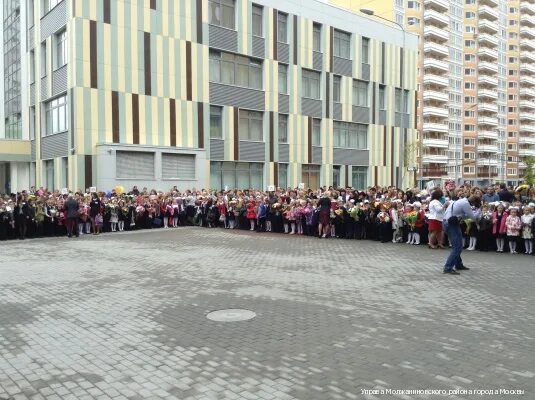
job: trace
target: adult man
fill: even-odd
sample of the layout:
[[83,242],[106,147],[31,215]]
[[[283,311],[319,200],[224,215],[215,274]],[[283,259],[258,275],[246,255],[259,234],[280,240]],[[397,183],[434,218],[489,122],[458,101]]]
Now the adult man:
[[495,193],[495,190],[493,186],[488,186],[486,192],[482,197],[483,202],[488,203],[495,202],[499,202],[500,200],[499,194]]
[[78,218],[79,202],[75,200],[72,193],[69,193],[67,201],[64,204],[67,220],[67,229],[68,237],[71,238],[74,233],[78,238],[79,234],[77,227]]
[[514,195],[507,189],[506,185],[502,183],[501,185],[500,183],[500,190],[498,194],[499,196],[499,200],[501,201],[508,202],[510,203],[514,201]]
[[462,263],[461,254],[463,247],[463,239],[460,224],[460,219],[465,218],[469,218],[475,220],[476,216],[472,210],[472,206],[479,208],[481,204],[480,198],[475,196],[468,198],[459,198],[457,192],[457,196],[448,207],[444,215],[443,222],[443,229],[446,233],[452,245],[450,253],[445,264],[443,274],[460,275],[459,270],[470,270]]

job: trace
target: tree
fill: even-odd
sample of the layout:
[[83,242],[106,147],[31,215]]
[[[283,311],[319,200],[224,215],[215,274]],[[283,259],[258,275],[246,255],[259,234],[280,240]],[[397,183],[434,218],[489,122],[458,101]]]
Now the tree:
[[522,161],[526,164],[526,168],[524,174],[524,182],[529,185],[532,186],[535,182],[534,171],[535,161],[535,157],[529,156],[531,157],[527,157]]

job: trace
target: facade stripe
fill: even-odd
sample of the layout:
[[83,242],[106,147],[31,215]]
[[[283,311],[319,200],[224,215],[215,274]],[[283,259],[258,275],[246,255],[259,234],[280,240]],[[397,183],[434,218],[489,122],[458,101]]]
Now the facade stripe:
[[[394,127],[391,127],[391,134],[390,153],[391,158],[390,160],[391,172],[391,176],[392,182],[395,178],[397,181],[397,177],[398,176],[394,175],[394,167],[395,169],[394,160],[394,153],[395,135],[395,131]],[[397,187],[397,183],[396,181],[396,185]]]
[[269,142],[270,140],[269,147],[269,161],[273,162],[274,158],[274,112],[270,111],[272,112],[269,112]]
[[145,86],[145,95],[151,96],[151,40],[149,32],[144,32],[144,72],[145,80],[144,78]]
[[313,120],[311,116],[309,116],[308,119],[308,129],[307,136],[308,140],[307,147],[307,161],[309,164],[312,163],[312,132]]
[[150,0],[150,9],[155,10],[157,9],[157,0]]
[[234,113],[233,117],[234,125],[234,141],[233,146],[234,144],[234,159],[235,161],[239,160],[239,115],[238,113],[239,111],[237,107],[233,108]]
[[201,102],[199,102],[198,105],[197,120],[198,118],[198,148],[204,148],[204,104]]
[[273,164],[274,182],[274,186],[277,187],[278,187],[279,183],[278,180],[278,162],[274,162]]
[[196,7],[196,16],[197,36],[197,42],[201,44],[203,43],[203,31],[202,16],[203,18],[202,11],[202,6],[203,8],[202,1],[204,0],[197,0]]
[[329,38],[329,71],[332,72],[333,70],[333,59],[334,39],[334,29],[331,25],[330,29]]
[[110,1],[112,0],[102,0],[103,2],[103,19],[104,23],[110,24],[111,22]]
[[119,105],[118,92],[114,91],[111,92],[112,98],[112,125],[113,139],[113,143],[119,143],[120,136],[119,111]]
[[138,94],[132,94],[132,121],[133,143],[135,144],[139,144],[140,142],[139,118],[139,98]]
[[170,144],[172,147],[176,147],[177,138],[176,135],[176,103],[175,99],[169,99],[170,119]]
[[90,82],[91,88],[97,88],[98,84],[98,74],[97,70],[98,66],[97,55],[97,36],[96,21],[91,20],[89,25],[90,31]]
[[330,118],[330,84],[331,74],[327,71],[325,75],[326,77],[326,84],[325,103],[325,110],[326,110],[325,114],[326,118]]
[[191,42],[187,41],[186,44],[186,97],[188,101],[192,101],[192,67],[191,63],[192,59]]
[[297,66],[298,56],[298,40],[299,42],[298,33],[298,20],[297,15],[294,15],[293,22],[293,64]]
[[278,60],[277,53],[278,52],[277,45],[277,31],[278,11],[275,9],[273,9],[273,25],[272,29],[273,29],[272,33],[273,37],[272,44],[273,42],[273,58],[274,60]]
[[85,187],[88,188],[92,186],[93,186],[92,175],[92,155],[88,154],[84,156],[84,162],[85,182]]
[[386,166],[387,164],[386,160],[387,158],[386,154],[387,152],[387,128],[385,125],[383,128],[383,141],[382,145],[383,157],[383,166]]

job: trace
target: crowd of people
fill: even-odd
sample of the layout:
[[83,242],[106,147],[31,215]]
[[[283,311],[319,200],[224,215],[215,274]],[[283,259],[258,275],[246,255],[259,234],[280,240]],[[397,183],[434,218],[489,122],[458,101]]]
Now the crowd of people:
[[291,235],[306,235],[321,238],[336,238],[425,245],[432,249],[448,248],[449,242],[443,230],[444,214],[448,205],[459,198],[476,198],[481,200],[472,205],[474,218],[460,220],[464,246],[468,250],[490,251],[532,254],[535,228],[535,188],[524,185],[516,189],[502,185],[482,189],[468,185],[457,187],[449,180],[444,187],[427,190],[401,190],[394,187],[371,187],[364,191],[347,188],[323,188],[319,190],[277,189],[273,191],[245,190],[189,190],[182,192],[175,187],[167,192],[134,188],[126,193],[121,185],[108,192],[83,191],[63,193],[40,188],[0,197],[0,240],[35,238],[57,236],[98,235],[103,232],[118,232],[145,229],[169,229],[181,226],[197,226],[211,228],[242,229],[260,232],[276,232]]

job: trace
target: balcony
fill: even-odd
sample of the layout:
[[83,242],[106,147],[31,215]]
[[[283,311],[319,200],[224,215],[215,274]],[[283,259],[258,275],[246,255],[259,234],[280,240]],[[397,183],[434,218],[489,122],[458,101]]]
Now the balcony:
[[449,116],[449,112],[447,108],[443,108],[430,106],[424,106],[423,109],[423,116],[426,117],[441,117],[446,118]]
[[535,133],[535,125],[525,124],[521,124],[520,127],[520,132],[523,133]]
[[428,138],[424,138],[422,142],[424,147],[443,148],[447,148],[449,147],[449,143],[448,139]]
[[485,61],[496,62],[498,59],[498,52],[497,50],[486,47],[480,47],[478,51],[478,55],[480,60]]
[[439,102],[447,102],[449,101],[449,97],[448,93],[430,90],[425,90],[423,94],[423,99],[426,100],[433,100]]
[[521,60],[529,63],[530,61],[531,63],[535,62],[535,53],[527,51],[522,51],[520,54],[520,58]]
[[490,7],[485,5],[485,6],[480,5],[478,9],[479,17],[479,18],[483,18],[491,21],[495,21],[498,20],[499,16],[498,12],[494,9]]
[[428,122],[424,122],[423,127],[423,131],[424,133],[429,132],[434,132],[443,133],[447,134],[449,130],[447,124],[437,123]]
[[535,101],[523,100],[521,100],[519,104],[522,109],[535,110]]
[[437,41],[435,42],[442,43],[446,42],[449,40],[449,36],[448,32],[444,30],[437,27],[431,26],[426,26],[424,29],[424,36],[426,40]]
[[448,26],[449,24],[449,18],[441,13],[437,12],[433,10],[426,10],[424,13],[424,17],[425,25],[428,26],[438,26],[443,28]]
[[447,0],[424,0],[424,4],[426,11],[429,10],[434,10],[443,13],[448,11],[449,9],[449,4]]
[[524,99],[535,99],[535,89],[523,88],[524,89],[520,89],[520,97]]
[[447,155],[433,154],[424,154],[422,157],[422,163],[428,164],[432,163],[445,164],[448,162],[448,157]]
[[535,30],[534,28],[530,28],[525,26],[521,26],[520,29],[520,35],[522,38],[535,39]]
[[520,43],[521,50],[531,51],[535,51],[535,42],[534,40],[530,40],[524,39],[526,40],[521,40]]
[[485,73],[489,73],[492,75],[497,74],[499,70],[497,64],[484,61],[478,63],[478,68],[482,73],[487,72]]
[[487,75],[479,75],[478,78],[478,83],[479,87],[488,87],[497,87],[498,85],[498,79],[494,77]]
[[490,112],[497,113],[498,111],[498,105],[494,103],[488,103],[482,102],[484,103],[479,103],[477,108],[479,112]]
[[440,60],[429,58],[425,59],[423,64],[426,71],[426,73],[431,71],[440,73],[445,72],[449,72],[449,65],[447,62]]
[[534,17],[530,15],[525,15],[525,14],[520,16],[520,24],[524,26],[535,27],[535,17]]
[[520,81],[520,83],[521,87],[525,88],[526,87],[531,87],[535,86],[535,78],[530,76],[524,76]]
[[499,162],[497,159],[493,158],[478,158],[478,165],[481,166],[496,166],[500,163]]
[[518,154],[520,157],[524,157],[535,156],[535,148],[519,148],[518,153]]
[[482,45],[488,45],[491,47],[499,46],[498,45],[498,38],[494,36],[487,34],[481,34],[478,36],[478,40],[481,46]]
[[483,126],[491,126],[496,127],[498,126],[498,122],[497,118],[493,117],[480,117],[476,120],[478,121],[478,125]]
[[534,114],[530,112],[521,112],[519,115],[519,119],[522,121],[526,121],[535,122],[535,114]]
[[424,44],[424,52],[426,55],[426,57],[435,57],[442,58],[447,57],[449,56],[449,52],[448,47],[440,44],[431,42],[428,42]]
[[529,74],[535,74],[535,65],[527,63],[522,63],[520,66],[520,70],[522,73]]
[[430,75],[424,75],[424,84],[427,85],[434,85],[442,87],[448,87],[449,85],[449,81],[447,77],[444,77],[432,74],[428,74]]
[[519,144],[535,145],[535,135],[532,135],[528,136],[519,136],[518,140]]
[[488,33],[492,35],[494,35],[498,33],[498,25],[490,21],[484,19],[480,19],[478,24],[480,33]]
[[481,139],[488,139],[497,140],[498,138],[498,132],[496,131],[491,131],[485,130],[487,131],[480,131],[477,133],[477,137]]
[[522,1],[520,5],[520,13],[522,14],[535,15],[535,4],[531,3],[527,1]]
[[479,91],[478,89],[478,96],[479,98],[494,99],[494,100],[498,98],[498,94],[497,91],[493,90],[484,89],[480,89]]
[[478,145],[477,149],[478,153],[482,152],[491,153],[498,153],[498,147],[497,145],[485,144],[480,144],[482,145]]

